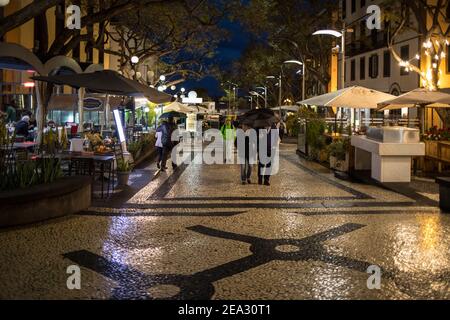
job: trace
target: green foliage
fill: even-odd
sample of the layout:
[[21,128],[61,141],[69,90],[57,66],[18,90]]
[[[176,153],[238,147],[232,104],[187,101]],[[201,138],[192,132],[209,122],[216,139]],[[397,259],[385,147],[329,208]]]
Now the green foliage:
[[287,131],[290,136],[296,137],[299,135],[300,131],[300,125],[299,120],[300,122],[298,115],[289,115],[286,121],[286,127]]
[[0,178],[0,190],[7,190],[22,189],[37,185],[51,183],[53,182],[62,176],[60,160],[56,158],[42,158],[44,159],[35,160],[19,161],[12,165],[8,166],[7,171],[3,172]]
[[326,147],[326,139],[325,135],[326,123],[323,119],[310,119],[307,123],[306,140],[311,152],[311,155],[315,158],[317,158],[319,152]]
[[350,148],[350,140],[348,139],[342,139],[344,140],[340,140],[334,141],[330,146],[329,144],[328,150],[331,156],[335,157],[340,161],[345,161],[346,159],[346,154],[349,152]]
[[118,172],[127,173],[132,171],[132,166],[129,161],[122,159],[118,159],[117,162],[117,170]]
[[130,143],[128,146],[128,150],[132,155],[135,162],[138,161],[141,156],[145,156],[150,150],[153,150],[156,142],[156,139],[154,134],[143,134],[138,141]]

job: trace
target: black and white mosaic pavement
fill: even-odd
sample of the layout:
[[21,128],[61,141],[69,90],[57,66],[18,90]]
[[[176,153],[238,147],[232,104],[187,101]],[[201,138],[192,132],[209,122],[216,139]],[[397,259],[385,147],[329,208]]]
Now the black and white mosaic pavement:
[[[411,188],[399,193],[372,185],[337,180],[329,171],[318,165],[298,158],[293,147],[283,146],[279,174],[273,177],[271,187],[255,185],[243,186],[239,183],[239,167],[235,165],[220,166],[184,165],[166,174],[157,172],[153,165],[136,171],[130,187],[117,193],[109,200],[96,202],[89,210],[72,217],[22,228],[0,230],[0,259],[4,262],[0,266],[0,298],[129,299],[433,299],[450,298],[450,217],[439,212],[432,195],[415,193]],[[82,274],[82,290],[68,290],[66,268],[71,265],[80,265]],[[369,266],[378,266],[382,273],[381,290],[370,290],[367,286]]]

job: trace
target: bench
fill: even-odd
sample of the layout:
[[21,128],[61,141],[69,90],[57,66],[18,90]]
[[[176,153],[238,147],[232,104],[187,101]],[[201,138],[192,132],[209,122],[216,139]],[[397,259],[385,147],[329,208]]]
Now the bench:
[[440,208],[445,212],[450,213],[450,178],[445,178],[441,177],[436,179],[436,183],[438,183],[440,187]]

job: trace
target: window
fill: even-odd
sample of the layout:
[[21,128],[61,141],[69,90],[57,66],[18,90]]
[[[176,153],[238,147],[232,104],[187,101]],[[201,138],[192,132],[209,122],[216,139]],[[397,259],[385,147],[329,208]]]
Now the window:
[[351,81],[355,81],[356,79],[356,62],[357,61],[353,60],[351,62]]
[[369,76],[373,79],[379,78],[378,77],[378,56],[376,53],[369,58]]
[[389,50],[388,50],[384,52],[383,71],[383,77],[390,77],[391,75],[391,54]]
[[[409,45],[405,45],[407,46],[402,46],[400,50],[401,59],[404,61],[409,61]],[[401,76],[409,75],[409,71],[406,70],[406,67],[401,67]]]
[[365,80],[366,74],[366,62],[365,64],[366,60],[365,57],[361,57],[360,60],[360,80]]
[[351,0],[351,12],[354,13],[356,12],[356,0]]

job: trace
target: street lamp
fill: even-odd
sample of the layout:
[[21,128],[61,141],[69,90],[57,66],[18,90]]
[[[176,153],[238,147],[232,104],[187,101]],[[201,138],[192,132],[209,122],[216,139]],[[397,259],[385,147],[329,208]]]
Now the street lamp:
[[132,64],[138,64],[140,59],[138,59],[140,58],[136,56],[132,56],[131,59]]
[[320,30],[313,33],[313,35],[329,35],[333,36],[337,38],[341,38],[341,56],[342,54],[341,62],[342,66],[341,67],[341,89],[345,88],[345,64],[346,44],[346,40],[345,42],[347,32],[351,33],[355,30],[351,29],[347,29],[344,22],[344,24],[343,28],[341,32],[334,30],[330,30],[328,29],[324,30]]
[[257,109],[259,109],[259,99],[257,98],[262,98],[265,102],[266,104],[267,102],[263,96],[257,92],[255,91],[250,91],[249,94],[253,96],[254,96],[258,97],[256,98],[257,104]]
[[265,109],[269,108],[268,107],[268,90],[267,86],[262,86],[264,87],[256,87],[256,89],[260,89],[264,90],[265,102]]
[[[347,28],[344,21],[342,31],[340,32],[333,30],[325,29],[327,30],[320,30],[313,33],[313,35],[329,35],[333,36],[337,38],[341,38],[341,76],[340,74],[341,82],[341,89],[345,89],[345,72],[346,62],[345,64],[346,56],[346,34],[347,32],[351,33],[355,31],[352,29],[347,29]],[[339,107],[336,113],[336,121],[339,111]],[[336,131],[337,129],[337,122],[336,124]],[[342,117],[342,112],[341,115]]]
[[[304,72],[303,79],[303,99],[304,101],[305,91],[305,78],[306,80],[305,74],[306,70],[305,65],[306,64],[302,62],[297,60],[287,60],[286,62],[285,60],[281,66],[281,70],[279,80],[279,105],[281,110],[282,100],[282,83],[283,65],[286,64],[296,64],[298,65],[303,66],[303,74]],[[281,111],[280,109],[280,113],[281,115]]]

